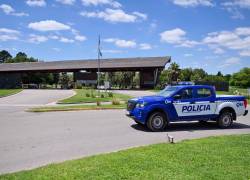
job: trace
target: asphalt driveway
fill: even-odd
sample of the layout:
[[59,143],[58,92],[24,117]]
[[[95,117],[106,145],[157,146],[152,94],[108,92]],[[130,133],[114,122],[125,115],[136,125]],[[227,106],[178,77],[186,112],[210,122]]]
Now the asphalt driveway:
[[166,132],[155,133],[147,131],[144,127],[137,125],[130,119],[125,116],[125,110],[112,110],[86,111],[66,112],[32,113],[23,111],[30,106],[50,103],[58,99],[72,95],[72,91],[59,91],[53,90],[49,91],[37,90],[25,91],[16,95],[0,99],[0,173],[4,173],[28,169],[51,163],[102,153],[110,152],[137,146],[146,145],[154,143],[166,142],[167,133],[173,136],[176,142],[183,139],[189,139],[224,134],[233,134],[250,133],[250,120],[249,115],[245,117],[240,117],[238,122],[230,129],[223,130],[218,129],[214,123],[210,123],[205,125],[201,125],[197,123],[181,123],[171,125]]

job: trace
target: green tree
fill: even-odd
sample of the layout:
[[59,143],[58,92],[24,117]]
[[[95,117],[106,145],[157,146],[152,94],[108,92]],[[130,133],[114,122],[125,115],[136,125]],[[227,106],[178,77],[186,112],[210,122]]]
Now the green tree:
[[191,78],[193,74],[193,72],[192,68],[185,68],[181,70],[180,79],[182,81],[191,81]]
[[70,79],[68,75],[66,75],[68,74],[64,72],[60,75],[59,82],[60,83],[62,88],[65,89],[67,89],[69,86]]
[[6,50],[2,50],[1,52],[0,50],[0,63],[4,63],[12,58],[11,54],[7,51]]
[[171,63],[169,69],[168,67],[169,72],[170,80],[169,78],[170,82],[168,83],[172,84],[173,82],[177,82],[179,78],[181,70],[178,64],[174,62],[175,63]]
[[161,87],[164,87],[165,85],[170,83],[171,81],[170,76],[170,72],[167,68],[166,70],[163,70],[160,75],[159,79],[159,83]]
[[18,52],[15,57],[7,60],[6,63],[14,63],[29,62],[36,62],[39,60],[32,58],[34,57],[28,57],[27,54],[26,54],[23,52]]
[[198,81],[202,81],[207,75],[207,73],[202,69],[193,69],[192,76],[191,77],[191,81],[195,81],[194,82]]
[[222,71],[218,71],[217,76],[222,76],[224,75],[220,72]]
[[230,81],[230,85],[234,86],[238,86],[243,88],[247,88],[250,87],[250,68],[246,68],[248,67],[242,69],[238,72],[233,74]]

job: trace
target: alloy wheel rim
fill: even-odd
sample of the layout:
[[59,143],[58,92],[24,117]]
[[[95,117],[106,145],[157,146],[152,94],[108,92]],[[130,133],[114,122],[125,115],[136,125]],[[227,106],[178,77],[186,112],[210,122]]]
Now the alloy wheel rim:
[[158,129],[162,127],[163,123],[163,118],[160,116],[156,116],[153,120],[153,124],[152,122],[153,126],[153,127]]
[[225,115],[227,116],[224,116],[222,120],[224,125],[227,126],[229,126],[231,122],[231,117],[229,115]]

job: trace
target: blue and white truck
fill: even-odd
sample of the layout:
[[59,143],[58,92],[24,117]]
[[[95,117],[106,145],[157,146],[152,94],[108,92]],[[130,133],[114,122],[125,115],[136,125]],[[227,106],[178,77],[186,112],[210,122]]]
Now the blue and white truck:
[[160,131],[164,129],[168,124],[168,123],[182,121],[198,121],[202,122],[207,121],[217,121],[219,128],[227,128],[231,126],[238,116],[244,116],[248,114],[247,105],[247,101],[244,96],[224,95],[216,95],[214,87],[210,86],[202,85],[181,85],[179,86],[168,86],[163,90],[156,95],[152,96],[147,96],[135,98],[129,100],[127,106],[127,116],[133,118],[135,122],[145,125],[152,131]]

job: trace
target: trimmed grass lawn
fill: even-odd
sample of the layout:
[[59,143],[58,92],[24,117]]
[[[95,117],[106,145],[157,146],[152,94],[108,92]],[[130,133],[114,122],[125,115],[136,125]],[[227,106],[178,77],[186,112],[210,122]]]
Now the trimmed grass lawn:
[[21,89],[0,89],[0,97],[3,97],[15,94],[23,90]]
[[[59,101],[59,104],[68,104],[85,103],[90,103],[95,102],[98,100],[102,102],[111,102],[113,98],[114,99],[117,99],[122,101],[126,101],[131,98],[132,98],[131,96],[122,94],[114,93],[113,92],[113,97],[109,97],[109,94],[104,92],[101,92],[101,95],[102,93],[104,97],[101,97],[97,98],[98,93],[96,90],[80,89],[76,89],[76,95],[73,96],[69,98]],[[91,97],[87,97],[87,94],[91,95],[89,96]],[[92,98],[91,94],[95,94],[94,95]]]
[[112,179],[151,179],[191,179],[189,180],[197,179],[250,179],[250,135],[236,135],[234,136],[227,136],[213,137],[201,139],[184,141],[176,144],[159,144],[125,150],[113,153],[100,155],[84,158],[77,160],[68,161],[58,164],[53,164],[32,170],[19,172],[0,176],[0,179],[33,179],[37,180],[42,179],[98,179],[102,180],[105,179],[109,180]]
[[126,104],[114,105],[111,104],[107,105],[103,105],[99,106],[95,105],[89,105],[65,106],[60,106],[44,107],[39,107],[33,108],[26,110],[29,112],[45,112],[62,111],[69,111],[86,110],[97,110],[114,109],[124,109],[126,106]]

